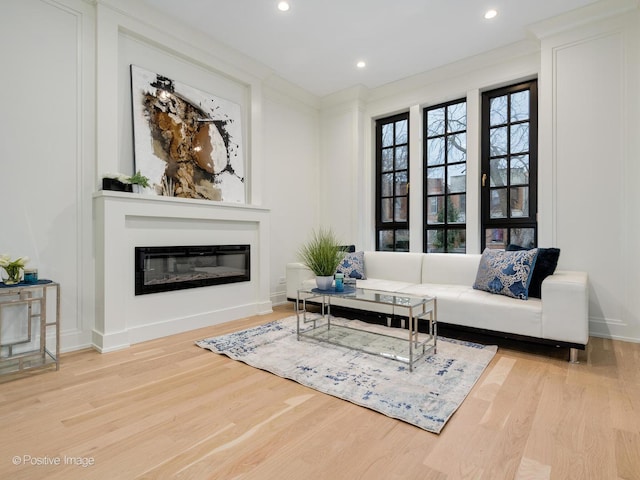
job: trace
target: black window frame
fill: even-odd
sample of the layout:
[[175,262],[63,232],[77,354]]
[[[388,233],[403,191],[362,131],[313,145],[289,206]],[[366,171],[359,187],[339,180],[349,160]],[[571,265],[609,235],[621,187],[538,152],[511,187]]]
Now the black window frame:
[[[410,139],[409,124],[409,111],[376,120],[376,211],[375,220],[376,250],[393,251],[409,251],[409,220],[410,216],[409,203],[409,172],[410,157],[409,152]],[[393,143],[388,146],[383,146],[383,126],[393,124]],[[396,142],[396,124],[406,120],[406,142]],[[392,173],[394,178],[391,196],[383,193],[383,175]],[[395,215],[396,203],[399,198],[405,202],[406,216],[405,221],[397,220]],[[397,168],[396,153],[398,147],[406,147],[406,168]],[[383,170],[383,152],[387,150],[392,150],[393,162],[393,170]],[[383,215],[383,202],[388,202],[391,198],[393,220],[384,222]],[[393,237],[390,248],[381,245],[381,232],[390,231]],[[404,173],[406,180],[406,192],[398,195],[396,185],[399,179]]]
[[[444,253],[466,253],[466,226],[467,182],[468,161],[467,150],[465,150],[464,161],[449,161],[448,138],[465,133],[465,147],[467,143],[468,119],[468,111],[467,98],[464,97],[424,108],[423,113],[423,136],[424,140],[423,151],[423,181],[424,189],[423,198],[424,202],[423,213],[424,234],[423,239],[423,252],[428,252],[440,251]],[[464,104],[465,112],[465,129],[448,131],[449,111],[450,107],[460,104]],[[463,191],[450,192],[448,183],[450,169],[460,165],[465,165],[465,187]],[[429,136],[428,127],[428,120],[429,112],[444,108],[444,116],[443,121],[445,126],[443,133]],[[443,149],[444,163],[429,165],[428,150],[429,140],[441,138],[444,140]],[[444,168],[444,176],[443,189],[441,193],[429,193],[429,169]],[[453,222],[450,218],[450,208],[454,208],[452,198],[464,194],[464,222]],[[442,208],[442,223],[429,223],[432,200],[443,197]],[[429,231],[442,231],[441,238],[442,250],[429,250]],[[456,246],[451,236],[454,232],[462,232],[465,247]]]
[[[538,182],[538,92],[537,78],[523,82],[483,92],[481,114],[482,121],[481,130],[481,248],[503,248],[512,243],[519,243],[513,236],[514,231],[525,229],[533,229],[533,238],[529,244],[520,246],[532,248],[538,245],[538,227],[537,222],[538,204],[537,200]],[[529,90],[529,115],[528,120],[513,121],[510,117],[506,123],[490,125],[490,103],[491,99],[507,95],[508,110],[510,112],[512,95],[526,90]],[[526,184],[517,184],[514,188],[511,182],[511,158],[524,155],[528,156],[528,216],[512,216],[512,189]],[[529,122],[529,151],[511,152],[511,126]],[[507,127],[507,150],[505,155],[492,155],[490,139],[491,129],[502,127]],[[491,218],[491,193],[501,189],[506,189],[506,206],[507,216],[500,218]],[[490,168],[490,161],[505,158],[507,171],[504,177],[505,184],[491,187]],[[487,245],[487,230],[506,230],[506,237],[502,236]]]

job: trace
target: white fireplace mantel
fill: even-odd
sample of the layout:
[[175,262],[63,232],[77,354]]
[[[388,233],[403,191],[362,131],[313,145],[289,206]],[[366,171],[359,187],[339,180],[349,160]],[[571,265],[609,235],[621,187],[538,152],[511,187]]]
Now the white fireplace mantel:
[[[102,352],[125,348],[135,343],[253,315],[272,312],[269,290],[269,209],[248,205],[106,191],[93,194],[96,276],[96,319],[92,337],[94,347]],[[135,296],[134,291],[134,247],[142,246],[207,245],[214,244],[249,244],[251,248],[251,281]]]

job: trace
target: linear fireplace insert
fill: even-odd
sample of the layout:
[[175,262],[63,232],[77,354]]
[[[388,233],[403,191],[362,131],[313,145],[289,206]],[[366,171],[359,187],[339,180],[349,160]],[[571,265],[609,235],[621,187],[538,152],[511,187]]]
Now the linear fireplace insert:
[[139,295],[239,282],[250,281],[250,245],[209,245],[202,246],[135,247],[135,295]]

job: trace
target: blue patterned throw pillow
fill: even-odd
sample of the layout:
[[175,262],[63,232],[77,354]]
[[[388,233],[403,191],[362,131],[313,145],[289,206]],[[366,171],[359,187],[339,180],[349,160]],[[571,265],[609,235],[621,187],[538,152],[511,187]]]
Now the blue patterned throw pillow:
[[483,252],[473,288],[493,293],[526,300],[528,299],[528,291],[534,267],[538,253],[538,248],[525,251],[511,251],[493,250],[487,248]]
[[[560,252],[560,248],[538,248],[538,255],[536,259],[535,266],[533,270],[532,277],[529,288],[529,297],[541,298],[541,287],[542,283],[547,276],[553,275],[558,263]],[[512,244],[511,244],[506,247],[505,251],[516,251],[529,250],[527,248]]]
[[364,251],[358,251],[360,252],[345,253],[344,257],[340,264],[339,264],[336,272],[345,274],[345,278],[351,278],[363,280],[366,279],[364,267]]

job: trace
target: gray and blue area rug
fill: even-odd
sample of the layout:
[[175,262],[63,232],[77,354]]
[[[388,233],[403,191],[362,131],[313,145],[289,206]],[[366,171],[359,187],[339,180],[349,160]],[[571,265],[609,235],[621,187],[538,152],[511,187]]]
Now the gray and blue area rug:
[[[320,391],[406,422],[433,433],[440,433],[446,423],[462,403],[497,351],[496,347],[438,337],[437,353],[423,357],[414,366],[413,373],[405,363],[341,347],[306,339],[298,341],[296,337],[296,316],[221,336],[204,339],[195,343],[201,347]],[[386,328],[351,320],[334,319],[335,322],[343,322],[366,330]]]

